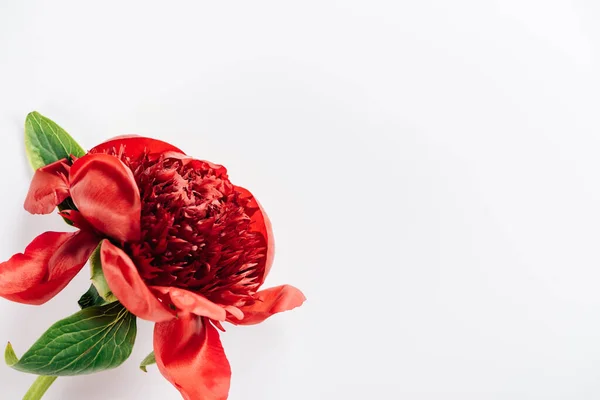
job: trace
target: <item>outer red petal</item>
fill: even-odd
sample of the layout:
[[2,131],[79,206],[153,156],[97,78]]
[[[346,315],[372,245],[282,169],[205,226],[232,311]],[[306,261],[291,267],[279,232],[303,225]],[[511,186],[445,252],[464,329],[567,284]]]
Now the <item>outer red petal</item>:
[[254,297],[256,301],[254,304],[248,306],[240,307],[244,314],[244,319],[240,321],[232,319],[228,319],[229,322],[239,325],[251,325],[260,323],[272,315],[281,312],[291,310],[302,305],[306,298],[300,290],[290,285],[283,285],[261,291],[259,291]]
[[25,209],[32,214],[50,214],[56,207],[56,206],[69,197],[69,187],[67,178],[69,169],[66,158],[53,163],[40,168],[35,171],[24,205]]
[[98,243],[100,239],[92,233],[84,231],[79,231],[74,233],[47,232],[40,235],[32,241],[23,253],[16,254],[7,261],[0,264],[0,296],[16,302],[38,305],[47,302],[62,290],[77,274],[85,264]]
[[130,169],[117,158],[106,154],[88,154],[75,162],[71,168],[70,175],[71,196],[78,210],[92,226],[98,230],[119,241],[134,241],[139,239],[140,235],[141,204],[139,190]]
[[226,309],[214,303],[200,295],[184,289],[172,287],[152,286],[150,289],[159,293],[159,294],[169,296],[170,302],[181,311],[194,314],[198,316],[203,316],[215,320],[224,321],[226,318]]
[[119,152],[122,147],[125,154],[130,157],[136,157],[144,152],[148,152],[150,154],[160,154],[171,151],[177,152],[183,154],[183,151],[168,143],[158,140],[150,138],[132,135],[125,135],[123,136],[115,137],[91,149],[89,153],[102,153],[113,149],[118,152]]
[[102,268],[108,285],[112,292],[127,309],[140,318],[156,322],[161,322],[176,318],[157,298],[146,285],[140,276],[133,262],[127,254],[121,249],[115,246],[107,240],[104,240],[101,246],[101,258]]
[[252,194],[246,189],[242,187],[236,186],[235,190],[240,193],[243,199],[248,199],[248,205],[246,206],[252,221],[252,228],[253,230],[262,234],[266,241],[267,247],[267,254],[264,267],[264,273],[261,281],[261,285],[266,278],[270,270],[273,263],[275,248],[274,238],[271,223],[266,213],[260,204]]
[[172,321],[156,324],[154,332],[154,350],[158,368],[161,372],[181,393],[185,400],[226,400],[229,392],[231,372],[230,366],[220,341],[218,331],[210,324],[206,318],[201,319],[189,314]]

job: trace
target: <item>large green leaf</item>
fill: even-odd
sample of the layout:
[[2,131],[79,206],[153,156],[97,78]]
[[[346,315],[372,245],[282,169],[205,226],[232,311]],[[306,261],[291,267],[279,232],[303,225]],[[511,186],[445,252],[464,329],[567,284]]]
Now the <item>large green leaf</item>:
[[33,169],[36,169],[72,155],[77,157],[81,157],[86,154],[85,150],[63,129],[53,121],[35,111],[27,114],[25,125],[25,147],[28,159]]
[[18,361],[10,345],[6,349],[5,356],[7,363],[13,368],[21,371],[40,375],[59,376],[82,375],[114,368],[122,364],[131,355],[136,335],[136,318],[119,303],[115,302],[110,304],[86,308],[69,317],[58,322],[45,332],[42,336]]

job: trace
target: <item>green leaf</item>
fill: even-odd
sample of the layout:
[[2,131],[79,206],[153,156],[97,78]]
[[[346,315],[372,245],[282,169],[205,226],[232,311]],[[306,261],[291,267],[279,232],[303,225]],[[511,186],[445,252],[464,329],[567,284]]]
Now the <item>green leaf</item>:
[[140,369],[144,372],[147,372],[147,368],[146,367],[148,366],[156,363],[155,354],[154,352],[151,352],[148,356],[144,358],[140,365]]
[[35,111],[27,114],[25,125],[25,147],[28,159],[34,170],[64,158],[69,158],[71,154],[77,157],[81,157],[86,154],[85,150],[63,129],[53,121]]
[[5,351],[5,361],[8,366],[11,367],[16,364],[19,360],[15,353],[11,343],[9,342],[8,341]]
[[96,287],[92,284],[86,293],[83,294],[79,300],[78,303],[81,309],[84,309],[89,307],[102,305],[106,303],[104,299],[98,294]]
[[[136,336],[136,317],[127,311],[119,302],[86,308],[67,318],[56,323],[45,332],[23,356],[19,361],[10,366],[15,369],[24,372],[41,375],[56,376],[66,376],[87,374],[114,368],[122,364],[131,354]],[[7,361],[14,361],[12,348],[9,344],[5,353]]]
[[91,277],[92,282],[96,289],[99,296],[107,302],[112,302],[117,301],[117,299],[112,292],[109,287],[103,272],[100,254],[100,250],[103,242],[102,240],[90,257]]

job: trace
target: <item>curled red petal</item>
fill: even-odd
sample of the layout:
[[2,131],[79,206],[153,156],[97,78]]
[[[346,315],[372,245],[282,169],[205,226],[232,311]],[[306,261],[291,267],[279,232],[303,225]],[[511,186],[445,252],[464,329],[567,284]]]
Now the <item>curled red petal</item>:
[[114,150],[118,153],[122,148],[124,153],[129,157],[136,158],[146,151],[150,155],[156,155],[171,151],[184,154],[184,152],[169,143],[154,139],[135,135],[123,135],[111,139],[91,149],[89,153],[102,153]]
[[155,324],[154,333],[154,350],[158,368],[165,378],[179,390],[185,400],[226,400],[229,392],[231,372],[230,366],[223,349],[218,332],[206,318],[198,318],[190,313],[172,321]]
[[141,204],[139,191],[132,172],[118,158],[104,154],[88,154],[75,162],[71,168],[70,175],[70,190],[71,196],[78,210],[93,227],[111,237],[120,241],[134,241],[139,239],[140,233]]
[[86,263],[99,241],[98,237],[91,232],[80,231],[73,233],[46,232],[35,238],[27,247],[24,253],[16,254],[7,261],[0,264],[0,296],[16,302],[37,305],[45,303],[61,291],[77,274]]
[[264,271],[261,282],[263,284],[272,266],[275,252],[275,245],[271,222],[261,205],[251,193],[246,189],[237,185],[235,190],[240,193],[242,198],[249,200],[246,207],[248,215],[250,215],[252,222],[252,229],[257,232],[261,233],[265,239],[267,247],[267,253],[264,262]]
[[177,309],[187,313],[191,313],[200,316],[207,317],[214,320],[224,321],[226,318],[226,310],[222,307],[210,301],[203,296],[184,289],[173,287],[151,286],[150,289],[157,292],[161,295],[168,296],[170,301]]
[[303,304],[306,299],[302,292],[298,289],[290,285],[284,285],[260,291],[254,296],[255,302],[250,305],[240,307],[244,314],[244,318],[240,321],[228,318],[229,322],[240,325],[249,325],[258,324],[274,314],[286,311],[291,310]]
[[224,306],[225,310],[231,315],[238,320],[243,320],[244,318],[244,314],[238,307],[232,306]]
[[176,318],[157,298],[146,285],[140,276],[133,262],[125,252],[105,239],[102,244],[100,253],[103,272],[109,287],[112,292],[123,305],[131,312],[140,318],[156,322],[161,322]]
[[68,180],[69,166],[66,159],[62,159],[53,163],[40,168],[36,170],[32,179],[28,193],[23,207],[29,212],[33,214],[49,214],[63,201],[69,197],[69,189]]

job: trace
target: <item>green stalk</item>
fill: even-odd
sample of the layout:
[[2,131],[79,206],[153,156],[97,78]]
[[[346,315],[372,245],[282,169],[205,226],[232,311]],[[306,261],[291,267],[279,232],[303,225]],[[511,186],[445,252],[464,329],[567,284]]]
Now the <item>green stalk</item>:
[[52,384],[57,378],[56,376],[39,376],[34,382],[28,391],[23,398],[23,400],[40,400],[45,393]]

